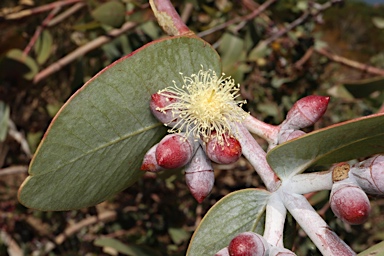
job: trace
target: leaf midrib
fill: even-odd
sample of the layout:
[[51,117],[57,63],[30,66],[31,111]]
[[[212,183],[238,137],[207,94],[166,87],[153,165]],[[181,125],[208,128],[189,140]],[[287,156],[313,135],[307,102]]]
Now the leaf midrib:
[[350,143],[344,144],[342,146],[334,148],[334,149],[324,154],[321,154],[305,164],[301,165],[298,167],[296,169],[293,173],[286,178],[289,178],[300,173],[304,171],[318,161],[326,156],[327,156],[335,152],[336,151],[340,150],[345,147],[347,147],[360,142],[377,137],[382,136],[384,135],[384,131],[383,133],[376,134],[375,136],[366,137],[358,140],[354,140],[354,141]]
[[[29,171],[29,175],[32,176],[42,175],[59,170],[66,166],[74,163],[82,158],[108,147],[114,144],[120,143],[121,142],[132,137],[158,127],[163,126],[163,124],[159,122],[158,122],[153,125],[149,126],[145,128],[137,130],[135,132],[127,134],[127,135],[119,137],[119,138],[102,144],[84,153],[79,155],[79,156],[68,161],[52,170],[47,171],[43,173],[35,174],[34,175],[31,168]],[[30,166],[34,167],[34,164]]]

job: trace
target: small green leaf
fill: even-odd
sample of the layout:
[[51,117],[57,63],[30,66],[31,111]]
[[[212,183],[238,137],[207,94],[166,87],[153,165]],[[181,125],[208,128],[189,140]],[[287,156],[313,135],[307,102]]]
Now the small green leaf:
[[356,81],[348,82],[344,82],[344,85],[347,90],[356,98],[363,98],[368,96],[372,93],[376,91],[383,91],[384,89],[384,78],[382,77],[378,77],[380,78],[367,79]]
[[10,113],[9,107],[4,102],[0,101],[0,142],[4,141],[6,137],[8,130],[9,115]]
[[50,55],[52,51],[53,41],[51,34],[46,30],[44,30],[38,39],[34,47],[34,50],[37,56],[36,61],[37,59],[37,63],[42,64],[46,62]]
[[110,238],[106,237],[104,238],[100,238],[95,240],[94,243],[95,246],[104,247],[108,247],[113,249],[119,253],[126,255],[133,256],[158,256],[162,255],[155,250],[144,246],[134,245],[127,245],[113,238]]
[[116,1],[112,0],[114,1],[109,1],[101,5],[94,10],[91,13],[95,20],[96,20],[103,24],[113,27],[119,27],[124,23],[125,19],[125,6],[120,2]]
[[379,256],[384,255],[384,241],[383,241],[379,243],[360,253],[356,256]]
[[384,29],[384,18],[380,17],[373,17],[372,20],[373,24],[378,28],[380,29]]
[[275,170],[279,177],[283,179],[302,172],[306,170],[307,168],[316,164],[329,164],[372,155],[378,153],[384,153],[384,114],[377,114],[355,119],[318,130],[296,139],[282,144],[269,151],[267,155],[267,160],[273,170]]
[[187,252],[187,256],[204,255],[213,255],[221,249],[227,246],[233,237],[241,232],[250,231],[257,232],[256,228],[261,221],[264,213],[267,202],[270,196],[270,192],[259,189],[244,189],[229,194],[216,203],[207,213],[194,233]]
[[21,74],[25,79],[30,80],[37,74],[38,70],[38,66],[34,59],[33,59],[27,55],[23,55],[25,54],[19,49],[10,49],[6,54],[6,58],[2,64],[2,68],[3,68],[2,72],[9,73],[15,72],[15,70],[17,70],[19,75]]
[[169,227],[168,232],[172,240],[175,244],[181,244],[183,241],[187,241],[190,237],[190,233],[185,230],[186,229],[180,228],[170,228]]
[[141,48],[130,55],[117,61],[102,71],[89,81],[63,106],[55,117],[37,150],[29,168],[29,175],[19,190],[19,201],[26,206],[42,210],[64,210],[77,209],[98,204],[133,184],[141,175],[140,167],[143,157],[147,150],[164,136],[166,128],[153,117],[149,109],[150,96],[159,90],[171,85],[173,80],[182,85],[183,80],[179,72],[188,75],[199,72],[202,64],[206,68],[210,68],[220,74],[221,70],[219,56],[210,45],[198,38],[175,37],[154,42]]

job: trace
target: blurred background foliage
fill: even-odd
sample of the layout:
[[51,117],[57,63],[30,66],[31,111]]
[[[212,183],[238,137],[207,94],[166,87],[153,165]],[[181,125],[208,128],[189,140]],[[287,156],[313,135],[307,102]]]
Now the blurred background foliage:
[[[215,165],[216,184],[210,196],[200,205],[190,196],[181,171],[172,171],[154,176],[147,174],[135,185],[96,207],[66,212],[41,212],[25,208],[17,202],[17,189],[27,175],[27,167],[38,144],[54,115],[67,99],[88,80],[107,65],[147,43],[165,36],[155,20],[146,0],[64,0],[60,1],[2,0],[0,4],[0,255],[184,255],[191,235],[206,211],[223,196],[237,189],[263,186],[250,165],[243,159],[230,166]],[[384,83],[384,4],[369,4],[357,1],[270,0],[266,1],[243,0],[239,1],[219,0],[174,0],[174,4],[188,26],[200,36],[215,47],[222,57],[224,71],[242,85],[241,96],[248,101],[245,109],[266,123],[279,124],[297,99],[310,94],[328,95],[332,97],[327,113],[314,127],[308,127],[308,131],[346,120],[380,111],[384,98],[382,91]],[[384,207],[383,198],[372,198],[373,210],[369,222],[359,226],[349,226],[336,219],[328,205],[328,191],[305,195],[335,231],[358,253],[384,239],[384,216],[380,214]],[[319,255],[318,251],[292,219],[288,218],[286,244],[300,255]],[[259,140],[264,147],[266,142]]]

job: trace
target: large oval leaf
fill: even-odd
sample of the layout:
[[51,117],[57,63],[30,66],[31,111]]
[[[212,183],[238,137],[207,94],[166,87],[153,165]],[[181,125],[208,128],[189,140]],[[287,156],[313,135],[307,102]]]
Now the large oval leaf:
[[367,97],[372,93],[376,91],[383,91],[384,89],[384,81],[383,77],[377,77],[373,78],[356,81],[346,82],[344,82],[344,86],[354,97],[358,98],[362,98]]
[[294,140],[282,144],[276,147],[267,154],[267,160],[273,170],[275,170],[279,177],[283,179],[304,171],[309,167],[318,164],[329,164],[371,155],[384,152],[384,114],[375,114],[341,123],[313,132]]
[[174,79],[178,84],[183,82],[179,72],[190,75],[199,71],[202,65],[206,68],[210,68],[220,73],[220,61],[217,52],[202,40],[197,38],[180,37],[158,41],[145,46],[132,54],[116,62],[99,73],[77,92],[62,108],[52,122],[31,163],[28,177],[21,186],[19,193],[19,201],[28,207],[44,210],[65,210],[81,208],[97,204],[131,185],[140,175],[140,166],[144,153],[165,134],[165,129],[151,114],[149,108],[150,95],[161,89],[171,85]]
[[229,243],[236,234],[247,231],[257,232],[256,228],[260,222],[265,211],[266,205],[270,195],[269,191],[258,189],[244,189],[229,194],[216,203],[207,213],[194,233],[187,252],[187,256],[206,255],[213,255],[221,249],[229,245]]

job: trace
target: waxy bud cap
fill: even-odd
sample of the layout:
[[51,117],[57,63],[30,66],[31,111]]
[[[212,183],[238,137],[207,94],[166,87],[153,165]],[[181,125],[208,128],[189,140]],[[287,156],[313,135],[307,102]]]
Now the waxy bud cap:
[[226,247],[222,249],[215,254],[215,256],[230,256],[229,254],[228,247]]
[[368,218],[371,210],[370,201],[366,194],[360,187],[356,185],[349,178],[341,181],[335,182],[332,187],[330,197],[330,205],[332,210],[336,216],[346,223],[353,225],[363,224]]
[[156,160],[159,166],[164,168],[169,169],[179,168],[185,166],[191,159],[194,153],[195,149],[195,144],[198,144],[193,139],[185,138],[183,132],[179,134],[170,134],[165,136],[159,143],[156,149]]
[[149,150],[148,151],[144,157],[141,167],[141,170],[146,171],[153,172],[157,172],[162,170],[165,169],[158,165],[156,158],[156,151],[158,144],[156,144]]
[[191,193],[196,200],[200,203],[208,196],[212,189],[214,184],[214,178],[215,180],[213,168],[210,161],[200,146],[197,150],[195,155],[192,160],[188,164],[185,169],[185,173],[186,183]]
[[256,233],[250,232],[245,232],[238,235],[232,239],[228,247],[229,255],[232,256],[262,256],[266,255],[269,249],[269,245],[265,239],[260,235]]
[[176,102],[177,100],[178,99],[168,97],[160,94],[156,93],[151,96],[150,105],[150,109],[153,115],[162,123],[172,127],[173,126],[171,125],[176,123],[177,119],[172,112],[172,110],[168,110],[162,111],[160,109],[164,108],[170,104]]
[[237,139],[228,135],[223,135],[224,144],[220,145],[216,136],[214,136],[206,143],[205,147],[207,156],[213,161],[220,164],[230,164],[235,162],[241,157],[242,151],[241,145]]
[[384,195],[384,155],[376,155],[368,159],[359,163],[353,165],[351,169],[351,175],[361,188],[366,192],[370,194],[375,194]]
[[281,125],[286,128],[294,129],[298,129],[306,127],[314,124],[325,112],[327,108],[330,98],[328,97],[313,95],[302,98],[297,101],[292,107],[288,113],[285,121]]

